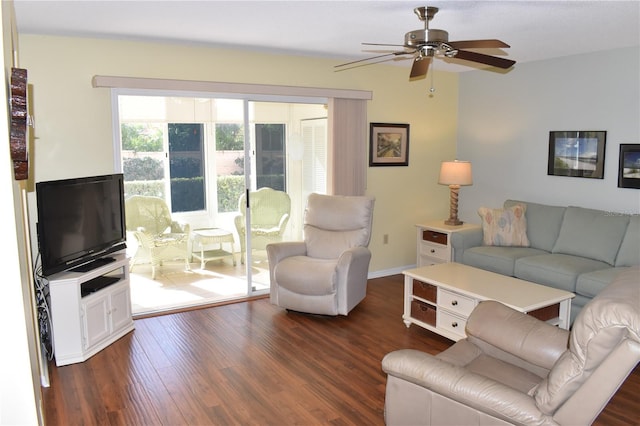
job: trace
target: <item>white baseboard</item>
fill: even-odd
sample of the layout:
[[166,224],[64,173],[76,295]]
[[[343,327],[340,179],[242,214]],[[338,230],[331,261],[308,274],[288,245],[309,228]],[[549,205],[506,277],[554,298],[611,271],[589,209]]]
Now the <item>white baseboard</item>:
[[378,278],[393,275],[401,274],[404,270],[416,268],[416,264],[408,265],[389,269],[377,271],[370,271],[368,274],[368,279]]

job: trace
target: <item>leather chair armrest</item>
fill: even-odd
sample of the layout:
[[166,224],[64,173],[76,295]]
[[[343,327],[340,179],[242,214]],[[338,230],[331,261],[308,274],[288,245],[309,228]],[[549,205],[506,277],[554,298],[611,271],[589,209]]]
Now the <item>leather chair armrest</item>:
[[404,349],[389,353],[382,360],[383,371],[388,374],[428,389],[450,399],[460,402],[477,410],[510,421],[525,424],[545,424],[545,415],[539,411],[533,398],[524,393],[485,377],[439,359],[427,353],[411,349]]
[[515,310],[495,301],[484,301],[479,304],[470,315],[466,327],[466,333],[470,341],[477,339],[543,368],[551,369],[557,360],[568,348],[569,331],[557,327]]

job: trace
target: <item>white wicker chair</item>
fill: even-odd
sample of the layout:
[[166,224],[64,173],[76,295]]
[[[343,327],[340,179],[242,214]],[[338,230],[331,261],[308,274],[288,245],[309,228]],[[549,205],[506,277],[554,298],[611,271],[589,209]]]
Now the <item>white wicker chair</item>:
[[[291,203],[289,195],[285,192],[272,189],[273,188],[264,187],[250,193],[251,230],[251,249],[265,250],[267,244],[282,241],[284,232],[290,216]],[[241,263],[245,262],[246,245],[245,247],[246,233],[245,226],[246,198],[245,194],[240,196],[238,206],[240,214],[235,217],[235,224],[238,234],[241,247]]]
[[186,270],[190,270],[188,245],[190,230],[189,224],[181,224],[171,218],[171,214],[165,201],[161,198],[148,196],[132,196],[125,201],[126,223],[127,232],[134,236],[138,244],[137,250],[130,263],[130,271],[136,264],[151,263],[152,269],[152,278],[155,279],[157,267],[162,265],[164,261],[180,259],[184,261]]

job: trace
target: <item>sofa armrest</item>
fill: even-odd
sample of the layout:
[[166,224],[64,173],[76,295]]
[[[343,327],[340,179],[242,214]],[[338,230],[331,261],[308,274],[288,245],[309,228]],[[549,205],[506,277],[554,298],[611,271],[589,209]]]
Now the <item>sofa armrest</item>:
[[462,262],[462,258],[464,251],[470,248],[482,245],[483,239],[483,233],[482,228],[474,228],[472,229],[460,230],[451,234],[451,244],[454,251],[454,261],[460,263]]
[[568,348],[569,331],[557,327],[515,310],[495,301],[483,301],[475,308],[468,319],[465,331],[470,341],[477,339],[503,351],[545,369],[551,369],[557,360]]
[[382,369],[387,374],[428,389],[445,397],[476,409],[487,414],[520,424],[544,424],[545,416],[537,407],[533,398],[524,393],[483,376],[469,371],[463,367],[456,366],[426,353],[411,349],[404,349],[389,353],[382,359]]

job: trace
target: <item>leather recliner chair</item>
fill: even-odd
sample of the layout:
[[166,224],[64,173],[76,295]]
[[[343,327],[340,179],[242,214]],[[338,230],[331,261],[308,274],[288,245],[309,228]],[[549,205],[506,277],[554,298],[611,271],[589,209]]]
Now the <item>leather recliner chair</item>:
[[367,246],[370,242],[374,202],[374,198],[367,196],[336,196],[311,193],[308,198],[304,219],[304,241],[274,243],[267,245],[267,250],[270,273],[270,297],[271,303],[292,311],[328,315],[347,315],[366,295],[367,279],[371,253]]
[[410,349],[394,351],[383,357],[382,366],[387,375],[385,418],[388,425],[493,425],[497,424],[538,425],[586,425],[592,423],[640,360],[640,267],[633,267],[621,273],[580,312],[570,332],[537,320],[494,301],[481,302],[471,314],[466,327],[467,337],[436,356]]

